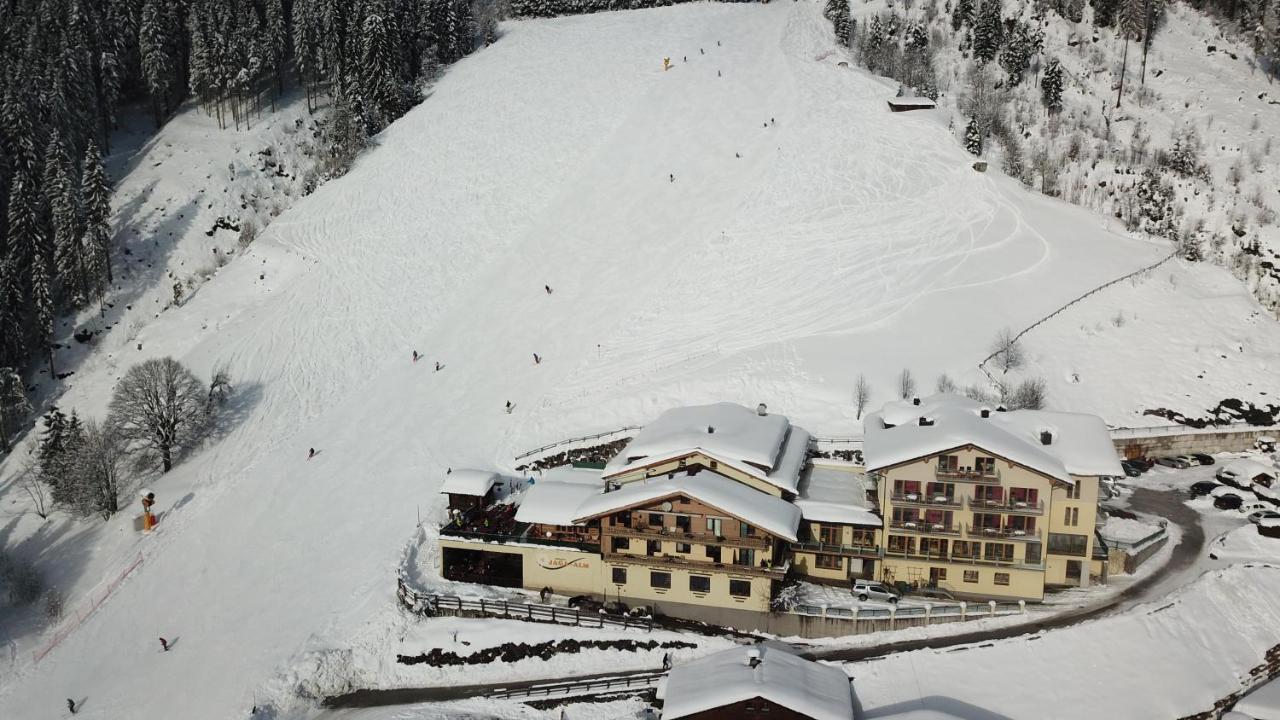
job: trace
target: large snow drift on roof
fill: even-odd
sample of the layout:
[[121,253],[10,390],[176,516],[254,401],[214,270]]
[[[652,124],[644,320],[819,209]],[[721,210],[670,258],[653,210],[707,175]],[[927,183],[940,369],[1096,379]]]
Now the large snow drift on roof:
[[[972,445],[1060,480],[1071,482],[1070,475],[1124,475],[1105,424],[1098,417],[1084,414],[1038,411],[991,412],[988,418],[981,418],[982,405],[970,399],[950,394],[939,394],[927,398],[918,405],[904,401],[895,401],[868,417],[865,427],[864,457],[868,469],[878,469],[913,460],[955,447]],[[1042,432],[1049,432],[1053,439],[1048,446],[1041,443]],[[918,423],[922,416],[934,423],[925,427]]]
[[580,521],[627,507],[675,494],[686,495],[733,515],[768,532],[791,541],[796,541],[796,532],[801,516],[800,511],[795,505],[749,487],[711,471],[705,470],[695,475],[678,475],[672,478],[631,482],[618,490],[587,498],[578,509],[575,519]]
[[474,496],[484,496],[494,485],[498,479],[498,474],[494,472],[468,469],[460,469],[447,474],[441,487],[441,493],[456,494]]
[[752,463],[767,469],[773,469],[790,423],[785,416],[770,414],[761,416],[752,410],[737,404],[725,402],[699,406],[678,407],[665,411],[638,433],[621,455],[629,464],[632,458],[658,456],[694,449],[701,449],[726,459]]
[[881,518],[875,513],[873,505],[867,498],[867,491],[871,484],[864,473],[857,472],[850,468],[815,465],[810,468],[801,484],[800,494],[794,504],[800,509],[804,519],[809,521],[841,523],[875,527],[882,526]]
[[601,487],[583,483],[548,481],[536,482],[527,490],[514,517],[517,522],[522,522],[566,526],[573,525],[577,516],[577,509],[584,501],[600,493]]
[[[854,720],[850,677],[838,668],[802,659],[773,645],[758,645],[751,648],[733,648],[678,666],[670,672],[663,689],[664,705],[662,716],[668,719],[680,718],[756,697],[761,697],[817,720]],[[759,653],[761,661],[754,669],[748,665],[748,653],[753,650]]]

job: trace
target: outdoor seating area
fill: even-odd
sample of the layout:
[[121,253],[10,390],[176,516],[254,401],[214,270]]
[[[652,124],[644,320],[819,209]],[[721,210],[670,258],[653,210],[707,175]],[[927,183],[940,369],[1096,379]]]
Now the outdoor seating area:
[[463,512],[455,512],[453,520],[442,529],[441,534],[483,538],[485,536],[510,539],[522,537],[527,529],[527,525],[516,521],[515,516],[518,506],[509,504],[479,507]]

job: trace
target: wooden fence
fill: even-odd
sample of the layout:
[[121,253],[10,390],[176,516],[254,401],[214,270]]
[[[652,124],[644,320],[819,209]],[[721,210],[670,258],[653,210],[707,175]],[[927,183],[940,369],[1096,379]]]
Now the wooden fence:
[[587,679],[508,689],[501,687],[488,693],[487,697],[502,699],[532,699],[542,697],[569,695],[596,694],[621,691],[630,689],[635,690],[655,687],[664,675],[666,671],[651,671],[623,676]]
[[643,426],[625,426],[616,429],[589,435],[564,439],[527,451],[515,456],[514,461],[519,461],[532,456],[541,454],[554,449],[576,443],[594,440],[622,433],[641,429]]
[[411,588],[401,579],[398,585],[398,596],[403,606],[411,612],[426,616],[452,615],[457,616],[479,616],[570,625],[592,628],[639,629],[651,632],[653,625],[653,618],[583,611],[578,608],[513,602],[500,599],[470,598],[419,593]]

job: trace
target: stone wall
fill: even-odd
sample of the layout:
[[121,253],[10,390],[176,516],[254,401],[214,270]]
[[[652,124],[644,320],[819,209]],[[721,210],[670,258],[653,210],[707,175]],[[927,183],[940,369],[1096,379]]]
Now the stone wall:
[[1113,441],[1118,452],[1125,457],[1154,457],[1199,452],[1211,454],[1221,452],[1241,452],[1253,449],[1259,437],[1280,435],[1280,428],[1261,427],[1242,430],[1202,431],[1144,436],[1133,436],[1113,437]]

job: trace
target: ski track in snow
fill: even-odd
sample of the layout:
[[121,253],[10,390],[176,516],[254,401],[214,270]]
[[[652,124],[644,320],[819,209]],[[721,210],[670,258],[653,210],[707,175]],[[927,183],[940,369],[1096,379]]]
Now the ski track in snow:
[[[847,394],[855,367],[868,373],[881,394],[908,361],[926,388],[936,371],[972,369],[999,327],[1032,321],[1076,294],[1159,256],[1161,248],[1107,233],[1087,214],[969,169],[970,159],[930,114],[888,114],[889,83],[835,65],[829,32],[816,3],[701,5],[513,23],[503,40],[452,67],[429,100],[388,129],[348,177],[324,186],[276,220],[260,240],[183,307],[164,314],[142,332],[148,353],[175,353],[200,371],[229,358],[246,406],[227,436],[153,484],[164,508],[176,505],[155,535],[137,541],[148,560],[102,609],[37,667],[22,663],[4,683],[0,717],[28,717],[86,695],[84,719],[126,717],[144,705],[156,717],[243,717],[254,702],[290,690],[274,678],[304,653],[338,646],[393,603],[395,563],[420,511],[427,521],[440,517],[437,479],[446,466],[510,466],[513,452],[561,437],[644,420],[671,404],[712,400],[765,401],[814,431],[840,433],[852,416]],[[198,317],[223,317],[219,331],[190,340],[182,324]],[[106,575],[123,557],[95,558],[85,577]],[[181,637],[175,651],[159,655],[155,637]]]

